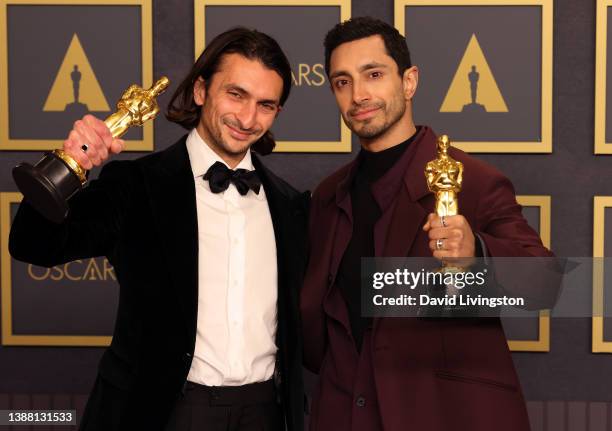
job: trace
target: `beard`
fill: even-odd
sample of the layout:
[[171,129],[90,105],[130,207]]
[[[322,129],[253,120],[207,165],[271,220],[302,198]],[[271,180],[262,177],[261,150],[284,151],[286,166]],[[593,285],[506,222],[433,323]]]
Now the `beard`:
[[[210,144],[217,148],[222,149],[225,153],[233,155],[238,155],[242,154],[254,143],[260,138],[263,133],[261,128],[251,129],[245,129],[239,121],[227,117],[223,117],[218,121],[216,121],[210,117],[204,122],[204,126],[207,130],[211,141]],[[224,137],[222,132],[224,125],[227,125],[242,132],[249,133],[252,138],[243,142],[244,146],[237,147],[229,144]]]
[[[358,105],[351,109],[345,114],[343,112],[342,116],[348,128],[360,138],[369,139],[377,138],[385,133],[402,118],[406,110],[406,105],[402,96],[395,96],[388,105],[385,101],[367,104]],[[377,108],[381,111],[374,117],[361,121],[353,119],[352,115],[359,111],[372,109]]]

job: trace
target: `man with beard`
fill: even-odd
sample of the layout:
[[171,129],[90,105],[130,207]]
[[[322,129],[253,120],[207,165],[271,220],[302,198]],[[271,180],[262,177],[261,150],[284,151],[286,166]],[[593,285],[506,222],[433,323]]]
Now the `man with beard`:
[[[362,148],[357,158],[324,180],[315,191],[311,201],[309,262],[301,297],[305,365],[320,376],[311,409],[311,430],[362,431],[393,430],[529,430],[527,412],[499,318],[473,319],[366,318],[361,316],[360,257],[433,256],[441,260],[485,256],[551,256],[522,216],[511,182],[494,168],[458,150],[450,149],[451,158],[463,163],[465,174],[460,198],[462,214],[443,218],[433,214],[435,199],[428,189],[424,174],[425,165],[436,156],[436,136],[428,126],[414,126],[412,101],[418,85],[418,68],[412,65],[405,39],[396,29],[381,21],[366,17],[349,20],[334,27],[325,38],[325,65],[331,88],[345,123],[358,136]],[[529,294],[544,304],[549,296],[537,290]]]
[[[98,375],[81,421],[81,430],[235,430],[303,430],[303,401],[301,351],[297,302],[305,264],[307,198],[268,170],[254,153],[269,154],[275,145],[269,130],[290,93],[291,73],[289,62],[276,41],[259,31],[238,28],[223,33],[211,41],[171,98],[167,117],[190,131],[171,147],[133,161],[112,162],[104,166],[99,178],[71,199],[69,217],[57,226],[40,216],[26,201],[22,203],[12,226],[9,249],[14,258],[46,267],[96,256],[106,256],[114,268],[120,287],[118,312],[112,342],[101,359]],[[110,154],[122,151],[124,141],[113,139],[105,124],[91,115],[76,122],[62,148],[86,169],[101,165]]]

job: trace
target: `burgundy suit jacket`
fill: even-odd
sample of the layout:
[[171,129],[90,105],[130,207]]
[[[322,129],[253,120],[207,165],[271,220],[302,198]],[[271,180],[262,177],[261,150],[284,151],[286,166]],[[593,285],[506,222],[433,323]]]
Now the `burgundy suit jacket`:
[[[370,351],[380,415],[385,430],[505,430],[529,430],[527,412],[505,336],[499,318],[464,319],[374,318],[369,345],[362,347]],[[355,363],[357,354],[350,336],[350,325],[346,305],[334,283],[339,265],[352,233],[350,186],[358,161],[353,161],[324,180],[313,193],[310,221],[310,258],[301,297],[305,366],[321,377],[312,403],[311,430],[331,430],[328,418],[347,405],[333,396],[337,387],[352,388],[350,364]],[[424,174],[425,165],[436,155],[436,136],[429,127],[421,127],[417,136],[392,169],[400,169],[401,181],[396,181],[397,189],[386,184],[387,174],[373,186],[373,192],[382,210],[382,216],[374,227],[375,256],[431,256],[427,233],[422,230],[428,214],[434,211],[434,197],[428,190]],[[450,156],[464,164],[464,182],[459,198],[459,211],[468,221],[473,231],[483,239],[489,256],[551,256],[534,230],[529,227],[516,200],[512,183],[490,165],[453,148]],[[528,295],[538,304],[545,306],[552,296],[537,282],[511,285],[509,294]]]

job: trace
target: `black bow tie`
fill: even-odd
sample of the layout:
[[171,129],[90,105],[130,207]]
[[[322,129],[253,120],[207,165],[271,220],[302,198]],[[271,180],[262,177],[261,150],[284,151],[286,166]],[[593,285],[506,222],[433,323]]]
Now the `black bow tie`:
[[202,178],[209,181],[210,190],[214,193],[219,193],[225,191],[229,186],[230,182],[234,184],[241,195],[246,195],[251,188],[257,195],[260,189],[261,183],[256,171],[249,171],[245,169],[230,170],[224,163],[217,161],[210,167]]

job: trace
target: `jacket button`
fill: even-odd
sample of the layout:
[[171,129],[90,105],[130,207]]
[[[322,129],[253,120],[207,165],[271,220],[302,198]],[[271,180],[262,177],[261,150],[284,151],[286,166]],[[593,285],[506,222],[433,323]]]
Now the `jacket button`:
[[359,396],[356,400],[356,406],[359,407],[364,407],[366,402],[365,398],[363,396]]

